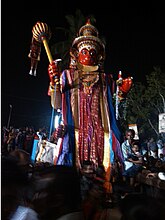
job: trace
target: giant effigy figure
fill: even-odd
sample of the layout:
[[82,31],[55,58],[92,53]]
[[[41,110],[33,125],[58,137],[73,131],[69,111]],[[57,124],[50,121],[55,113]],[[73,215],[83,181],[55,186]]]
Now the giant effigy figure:
[[[60,71],[59,69],[57,60],[49,59],[50,63],[48,67],[48,72],[50,79],[50,84],[48,93],[51,97],[51,103],[54,109],[60,109],[62,116],[62,122],[65,129],[65,133],[60,144],[59,156],[55,164],[74,165],[81,169],[85,161],[87,161],[91,163],[96,170],[98,166],[104,165],[105,171],[109,174],[115,155],[122,161],[122,156],[120,146],[120,132],[117,125],[112,101],[111,92],[112,76],[104,72],[105,50],[105,45],[99,37],[98,30],[88,20],[86,24],[80,28],[78,35],[73,41],[70,50],[70,63],[67,70]],[[40,38],[44,38],[42,34]]]
[[85,160],[86,161],[90,161],[95,168],[103,164],[107,170],[108,169],[115,153],[120,157],[120,133],[117,126],[111,96],[111,80],[110,75],[104,73],[105,46],[99,37],[97,29],[88,21],[86,24],[80,28],[78,35],[73,41],[70,51],[70,67],[61,73],[58,69],[57,62],[54,61],[49,64],[48,70],[50,81],[49,93],[51,97],[52,104],[54,108],[61,108],[62,112],[62,118],[64,126],[66,126],[67,131],[63,141],[63,147],[57,163],[73,163],[74,159],[77,166],[81,168]]

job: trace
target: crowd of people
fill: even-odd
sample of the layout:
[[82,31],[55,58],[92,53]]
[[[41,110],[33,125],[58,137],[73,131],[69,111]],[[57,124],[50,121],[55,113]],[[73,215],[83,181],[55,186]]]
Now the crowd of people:
[[[9,129],[3,128],[2,137],[2,172],[3,206],[2,214],[5,215],[3,219],[7,219],[7,216],[13,216],[9,219],[18,219],[19,212],[25,213],[23,215],[32,216],[28,219],[56,219],[61,215],[72,212],[76,215],[76,219],[83,219],[85,214],[85,219],[108,219],[108,214],[107,209],[113,207],[113,192],[109,195],[104,187],[106,180],[104,166],[99,166],[96,171],[90,162],[85,161],[81,170],[74,169],[76,167],[64,166],[56,166],[46,163],[32,163],[31,159],[34,140],[45,140],[53,143],[57,143],[57,135],[55,136],[58,132],[53,132],[49,141],[48,138],[48,133],[45,128],[39,129],[36,131],[31,127],[26,127],[23,129],[17,129],[12,127]],[[116,172],[118,172],[123,181],[128,185],[135,187],[136,181],[136,175],[144,169],[150,170],[150,174],[154,173],[165,172],[164,147],[163,139],[159,138],[154,142],[152,137],[145,145],[134,139],[135,133],[133,129],[128,129],[125,134],[125,140],[121,143],[121,147],[123,154],[123,166],[119,165],[113,172],[114,167],[112,167],[111,179],[115,195],[115,189],[114,185],[118,183],[116,179]],[[71,185],[68,181],[73,175],[77,175],[77,179],[74,188],[80,186],[77,189],[75,197],[76,201],[72,208],[70,207],[66,207],[66,213],[59,210],[55,213],[53,212],[56,206],[54,203],[58,197],[54,191],[54,186],[59,187],[60,184],[66,182],[70,185],[65,186],[71,194],[67,194],[67,198],[73,199],[73,191]],[[10,177],[18,171],[20,176],[15,176],[14,180]],[[10,196],[14,201],[11,200],[11,204],[6,204]],[[13,193],[18,193],[23,198],[17,198],[17,194],[13,196]],[[24,195],[21,194],[26,192],[28,193],[24,202]],[[62,174],[68,179],[64,180]],[[60,178],[60,183],[59,183],[55,182]],[[58,176],[57,172],[60,172],[60,177]],[[14,202],[16,198],[18,204]],[[153,146],[156,145],[156,151]],[[7,192],[9,187],[11,191]],[[15,187],[17,190],[11,189]],[[46,202],[48,198],[49,203]],[[13,166],[11,170],[10,166]]]
[[124,171],[122,174],[124,178],[122,179],[126,180],[128,177],[130,181],[130,185],[134,185],[134,182],[138,173],[145,169],[151,170],[151,172],[165,172],[165,141],[162,133],[155,141],[153,137],[151,138],[147,141],[141,143],[139,142],[141,141],[133,139],[135,138],[135,131],[132,129],[128,129],[126,132],[125,136],[126,140],[121,144],[121,146],[124,158]]
[[[135,174],[145,166],[149,165],[150,161],[154,161],[156,164],[156,161],[163,163],[165,162],[165,141],[164,134],[160,134],[156,140],[152,137],[144,141],[140,141],[135,139],[135,131],[132,129],[128,129],[125,134],[123,143],[121,143],[121,147],[123,156],[123,161],[124,169],[123,176],[132,176],[135,171]],[[23,150],[31,156],[33,148],[34,140],[38,140],[40,141],[45,140],[51,143],[57,144],[60,135],[65,132],[60,124],[58,128],[53,131],[49,140],[48,137],[48,132],[46,128],[40,128],[37,130],[34,129],[33,126],[26,126],[18,129],[12,126],[8,129],[4,126],[1,133],[1,142],[2,154],[9,153],[16,149]]]
[[46,129],[44,128],[38,128],[40,129],[36,131],[33,126],[26,126],[19,128],[13,127],[15,126],[10,126],[10,128],[6,128],[6,126],[5,125],[2,129],[1,135],[1,139],[2,153],[10,152],[16,149],[20,149],[25,151],[31,155],[33,146],[33,142],[35,138],[38,139],[42,137],[42,139],[44,138],[48,139],[48,133]]
[[47,219],[52,220],[57,219],[84,220],[108,219],[108,213],[105,211],[109,203],[109,201],[104,187],[105,179],[105,172],[103,166],[94,171],[92,164],[89,162],[84,163],[83,168],[79,171],[73,166],[60,165],[56,166],[48,163],[40,163],[36,165],[31,163],[30,154],[23,150],[19,149],[15,149],[2,155],[2,201],[2,209],[1,216],[3,220],[11,219],[14,220],[45,220]]

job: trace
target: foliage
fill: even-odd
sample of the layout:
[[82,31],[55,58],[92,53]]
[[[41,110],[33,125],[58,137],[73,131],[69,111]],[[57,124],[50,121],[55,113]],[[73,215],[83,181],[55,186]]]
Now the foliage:
[[[154,67],[153,72],[152,72],[148,75],[146,75],[146,82],[137,83],[135,82],[132,88],[127,97],[126,101],[127,105],[126,110],[127,108],[127,114],[124,121],[123,118],[124,117],[120,117],[121,126],[125,128],[129,124],[137,124],[139,133],[139,136],[147,138],[153,136],[156,138],[159,133],[158,128],[158,119],[159,113],[161,113],[165,112],[165,103],[164,99],[165,97],[165,73],[161,71],[162,70],[158,67]],[[121,111],[121,105],[120,107],[120,113]]]
[[[59,56],[62,60],[61,67],[61,69],[64,69],[68,67],[69,61],[70,55],[69,57],[70,48],[75,37],[76,37],[81,26],[84,25],[87,19],[87,17],[85,17],[79,9],[76,9],[75,13],[75,17],[74,15],[66,15],[65,17],[69,26],[68,28],[58,27],[56,29],[57,31],[61,31],[64,33],[65,39],[62,41],[58,42],[53,45],[52,44],[51,51],[53,56],[56,57],[58,56],[59,59]],[[96,20],[93,15],[89,15],[88,17],[90,18],[91,22],[95,22]]]
[[[152,72],[146,76],[146,82],[135,82],[131,90],[128,94],[126,100],[122,101],[119,105],[119,124],[122,132],[124,133],[128,126],[128,124],[137,124],[138,126],[139,136],[146,138],[153,136],[158,136],[158,117],[159,113],[165,112],[165,73],[161,71],[160,67],[154,67]],[[62,59],[61,65],[61,69],[64,69],[68,67],[69,61],[70,55],[69,57],[70,48],[75,37],[76,37],[81,26],[85,24],[87,17],[82,14],[82,13],[78,8],[74,15],[66,15],[65,17],[70,28],[57,27],[56,30],[64,33],[65,39],[52,45],[51,50],[53,56]],[[95,17],[92,15],[87,16],[91,19],[91,23],[95,23],[96,21]],[[102,41],[106,44],[105,38],[102,38]],[[114,104],[115,107],[115,101]]]

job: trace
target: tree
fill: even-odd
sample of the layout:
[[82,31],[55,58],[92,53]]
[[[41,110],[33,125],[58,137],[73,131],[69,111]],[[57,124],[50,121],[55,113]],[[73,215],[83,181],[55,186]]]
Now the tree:
[[74,15],[66,15],[65,17],[69,25],[69,28],[57,27],[56,29],[57,31],[61,31],[64,33],[65,39],[56,43],[55,44],[51,46],[51,51],[53,56],[55,57],[60,56],[61,60],[62,58],[61,68],[64,69],[68,67],[69,61],[70,55],[69,57],[70,48],[72,44],[74,38],[76,37],[79,30],[82,25],[84,25],[88,18],[86,17],[90,18],[91,22],[96,22],[94,15],[88,15],[87,17],[85,15],[83,15],[80,9],[76,9],[75,13],[75,17]]
[[139,131],[139,135],[147,137],[154,136],[155,138],[159,134],[158,125],[158,119],[159,113],[161,113],[165,112],[165,73],[161,71],[162,70],[158,67],[154,67],[152,72],[148,75],[146,75],[146,80],[145,84],[143,83],[134,83],[134,84],[130,92],[127,97],[127,114],[126,119],[124,124],[128,126],[128,124],[134,123],[138,125]]

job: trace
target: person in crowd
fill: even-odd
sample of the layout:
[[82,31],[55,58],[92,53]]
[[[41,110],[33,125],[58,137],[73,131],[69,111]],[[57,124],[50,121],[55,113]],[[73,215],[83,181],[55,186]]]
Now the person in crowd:
[[148,166],[148,160],[149,156],[148,149],[148,139],[145,139],[144,141],[140,143],[140,151],[143,157],[143,166],[146,167]]
[[152,137],[151,137],[148,142],[148,149],[149,155],[155,158],[157,158],[158,154],[158,149],[155,139]]
[[126,172],[127,174],[130,178],[130,185],[134,185],[136,181],[136,176],[141,170],[142,172],[143,166],[143,161],[144,163],[143,156],[140,152],[140,148],[139,143],[138,141],[134,141],[132,144],[132,148],[131,146],[132,153],[128,155],[128,160],[133,162],[133,166],[129,168]]
[[[38,214],[34,211],[31,201],[30,203],[30,198],[28,194],[31,190],[30,189],[28,173],[24,171],[22,167],[22,163],[24,162],[22,159],[18,160],[15,158],[17,157],[12,155],[2,156],[1,163],[2,168],[1,171],[1,219],[6,220],[38,220]],[[13,153],[14,151],[10,152]]]
[[24,127],[21,127],[17,130],[19,130],[16,137],[15,142],[16,140],[16,148],[19,149],[23,149],[24,147],[25,137],[25,133],[22,131],[24,131]]
[[131,160],[137,161],[136,164],[141,164],[142,166],[143,162],[143,157],[141,153],[140,154],[140,149],[139,142],[138,141],[134,141],[132,144],[131,148],[132,152],[131,154],[128,154],[128,159],[133,159]]
[[157,144],[158,152],[158,158],[160,158],[160,155],[164,154],[165,144],[165,139],[162,133],[160,133],[158,139],[156,143]]
[[39,141],[42,141],[44,133],[43,134],[43,129],[41,128],[40,127],[36,133],[39,139]]
[[121,220],[140,220],[138,219],[145,220],[164,220],[165,218],[165,211],[164,213],[165,208],[164,201],[159,200],[152,197],[148,196],[144,194],[128,194],[125,198],[120,201],[119,205],[119,209],[121,213]]
[[90,161],[84,161],[84,163],[82,169],[80,171],[80,178],[81,194],[82,200],[85,200],[92,186],[94,177],[95,175],[94,169]]
[[16,135],[16,129],[12,127],[9,131],[7,142],[7,148],[8,152],[10,152],[14,150],[16,145],[15,141]]
[[[129,177],[131,187],[134,183],[134,178],[137,174],[142,168],[142,159],[139,159],[142,157],[137,158],[137,155],[135,155],[135,153],[137,154],[136,149],[137,149],[137,141],[136,143],[134,139],[135,135],[135,131],[132,129],[128,129],[126,132],[126,139],[122,144],[121,146],[124,158],[124,170],[122,176],[123,174],[123,178],[124,182],[125,180],[126,182]],[[135,152],[134,153],[132,149],[133,143],[135,144],[134,148]],[[130,157],[132,154],[132,158]],[[138,150],[139,151],[139,147]],[[139,152],[137,153],[139,154]],[[134,159],[133,157],[134,155]]]
[[31,156],[33,144],[35,132],[33,127],[31,127],[27,126],[26,129],[25,135],[24,148],[25,152],[26,150]]
[[31,160],[30,155],[29,153],[21,149],[15,149],[15,150],[9,153],[9,156],[13,157],[17,163],[17,164],[24,172],[29,173],[29,172],[32,168],[32,164]]
[[95,170],[90,162],[85,161],[82,168],[80,177],[81,183],[82,206],[84,217],[85,220],[95,220],[108,219],[109,213],[107,210],[111,207],[112,207],[112,201],[109,195],[106,190],[105,186],[104,186],[106,181],[105,174],[105,170],[103,165],[101,165]]
[[1,144],[2,148],[1,149],[2,154],[8,154],[7,143],[9,132],[9,130],[5,127],[7,126],[3,126],[1,134]]
[[34,194],[32,201],[35,210],[38,214],[40,220],[64,220],[62,219],[71,220],[83,220],[83,214],[81,204],[80,180],[79,174],[76,168],[68,166],[59,165],[55,166],[46,167],[33,173],[31,180],[33,184]]
[[159,156],[161,161],[164,162],[165,162],[165,155],[162,153],[160,153]]
[[122,142],[121,147],[124,159],[124,170],[126,170],[132,166],[134,164],[126,159],[128,159],[128,154],[129,156],[132,152],[131,148],[131,144],[133,143],[135,135],[135,131],[132,129],[128,129],[125,134],[125,139],[123,143]]

